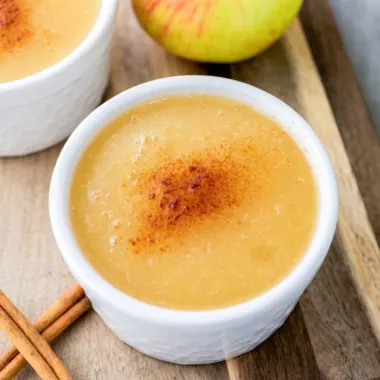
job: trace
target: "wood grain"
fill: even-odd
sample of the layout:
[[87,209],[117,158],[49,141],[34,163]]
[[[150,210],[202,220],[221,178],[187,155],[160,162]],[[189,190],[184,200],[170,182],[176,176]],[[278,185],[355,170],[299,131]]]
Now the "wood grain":
[[[257,349],[239,358],[215,365],[184,367],[161,362],[144,356],[116,339],[95,313],[90,313],[59,338],[53,347],[76,379],[113,379],[126,378],[131,380],[176,379],[200,380],[303,379],[341,380],[350,379],[366,380],[380,377],[379,327],[380,291],[378,280],[380,253],[329,102],[299,22],[295,22],[282,40],[261,56],[245,63],[233,65],[201,65],[175,58],[156,45],[137,25],[127,0],[123,0],[120,7],[114,41],[112,73],[107,97],[111,97],[127,88],[149,80],[170,75],[191,74],[206,74],[230,77],[256,85],[281,98],[304,116],[316,130],[324,142],[332,158],[339,182],[341,205],[338,232],[326,262],[292,314],[281,329]],[[57,296],[74,282],[55,247],[48,219],[47,196],[51,173],[61,145],[45,152],[24,158],[0,160],[0,268],[0,282],[5,292],[26,315],[34,320]],[[38,377],[28,368],[18,378],[24,380]],[[354,164],[355,171],[364,179],[363,164]],[[6,339],[0,335],[0,347],[5,347]],[[356,149],[349,149],[355,158]]]
[[376,134],[375,129],[367,109],[357,81],[336,26],[328,0],[306,0],[301,13],[301,20],[323,82],[338,125],[356,177],[377,241],[380,242],[380,140]]
[[304,321],[301,309],[298,305],[286,322],[274,335],[255,350],[238,358],[226,361],[231,380],[256,380],[264,379],[285,380],[289,379],[296,380],[320,380],[319,369],[315,359],[313,350]]

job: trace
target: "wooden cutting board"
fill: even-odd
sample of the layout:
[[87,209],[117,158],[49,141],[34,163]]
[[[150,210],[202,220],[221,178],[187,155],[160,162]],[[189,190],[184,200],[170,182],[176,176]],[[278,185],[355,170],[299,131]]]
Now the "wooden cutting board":
[[[233,65],[201,65],[178,59],[166,53],[144,34],[137,24],[127,0],[121,0],[114,43],[112,74],[107,98],[132,86],[159,77],[186,74],[205,74],[229,77],[255,85],[282,99],[298,111],[315,129],[325,144],[335,166],[340,192],[340,210],[337,234],[327,259],[322,268],[283,327],[263,344],[252,352],[221,364],[188,367],[173,365],[149,358],[120,342],[106,327],[95,313],[91,312],[60,337],[52,346],[76,379],[185,380],[316,379],[330,380],[359,379],[367,380],[380,378],[380,253],[376,237],[380,238],[380,148],[334,23],[326,0],[306,2],[301,13],[301,19],[313,50],[315,62],[299,19],[295,21],[281,41],[259,57],[244,63]],[[48,191],[51,174],[61,146],[24,158],[0,160],[0,287],[30,319],[34,319],[68,287],[72,284],[73,280],[59,254],[52,235],[48,215]],[[19,375],[18,379],[37,379],[35,373],[29,367]],[[0,349],[7,345],[7,339],[0,333]]]

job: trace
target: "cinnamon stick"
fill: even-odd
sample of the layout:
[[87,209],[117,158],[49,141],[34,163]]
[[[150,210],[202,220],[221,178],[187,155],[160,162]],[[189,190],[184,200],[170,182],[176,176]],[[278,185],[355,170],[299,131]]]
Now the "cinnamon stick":
[[42,379],[46,379],[59,380],[53,370],[41,355],[35,347],[28,339],[22,331],[12,319],[4,310],[0,305],[0,327],[7,335],[13,343],[26,359],[35,370]]
[[[51,368],[56,375],[55,378],[62,380],[72,380],[71,376],[59,358],[58,358],[49,345],[38,333],[34,326],[32,326],[26,318],[13,304],[0,289],[0,305],[4,311],[3,316],[8,315],[19,328],[25,336],[45,360],[41,361],[40,356],[38,360],[34,360],[34,364],[37,361],[41,363],[45,361],[49,364]],[[25,339],[21,340],[19,334],[11,335],[16,338],[18,342],[22,342],[20,347],[24,350]],[[4,319],[6,327],[9,329],[10,325],[8,319]],[[15,344],[21,353],[23,353],[17,345]],[[12,340],[11,336],[8,337]],[[25,358],[29,361],[28,357]]]
[[[42,332],[60,317],[80,299],[84,296],[84,290],[79,284],[75,284],[72,288],[69,289],[59,297],[57,301],[52,305],[35,321],[34,326],[39,333]],[[19,354],[18,350],[14,347],[9,347],[0,357],[0,371],[15,358]]]
[[[58,336],[73,323],[82,315],[91,308],[91,303],[87,297],[84,297],[74,305],[68,310],[59,318],[53,323],[42,333],[42,337],[49,343],[55,339]],[[14,377],[25,367],[27,363],[27,359],[20,353],[6,366],[0,372],[0,380],[8,380]]]

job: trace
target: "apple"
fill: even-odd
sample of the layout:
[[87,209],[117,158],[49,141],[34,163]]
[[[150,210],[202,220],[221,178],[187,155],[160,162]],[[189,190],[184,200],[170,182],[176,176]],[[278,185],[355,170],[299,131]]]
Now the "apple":
[[296,16],[302,4],[302,0],[132,0],[134,10],[141,25],[153,39],[174,54],[190,60],[203,62],[230,63],[247,59],[260,53],[271,45],[280,37],[291,22]]

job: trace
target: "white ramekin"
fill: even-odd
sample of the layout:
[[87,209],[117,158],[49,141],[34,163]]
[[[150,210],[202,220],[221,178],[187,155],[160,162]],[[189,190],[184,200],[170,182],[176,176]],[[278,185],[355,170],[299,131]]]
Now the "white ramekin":
[[97,107],[105,90],[107,84],[110,64],[110,45],[117,6],[117,0],[101,0],[100,10],[95,25],[81,44],[73,52],[56,64],[36,74],[22,79],[4,83],[0,83],[0,156],[16,156],[38,151],[53,145],[65,139],[85,117]]
[[[164,360],[183,364],[210,363],[239,355],[254,348],[281,326],[320,267],[327,253],[336,228],[338,209],[338,199],[336,181],[331,163],[320,141],[312,129],[301,116],[280,100],[261,90],[246,84],[226,79],[202,76],[182,76],[156,80],[134,87],[115,97],[100,107],[81,123],[65,145],[59,158],[53,175],[50,192],[50,215],[54,234],[60,250],[73,275],[84,288],[95,309],[104,321],[119,338],[143,353]],[[84,149],[94,136],[110,121],[125,110],[147,100],[171,94],[185,93],[219,94],[242,101],[279,122],[303,149],[312,167],[318,188],[319,204],[318,219],[314,236],[304,257],[293,271],[275,287],[258,297],[236,306],[210,311],[192,312],[164,309],[141,302],[119,291],[101,277],[88,262],[78,246],[72,232],[69,218],[68,197],[73,171]]]

